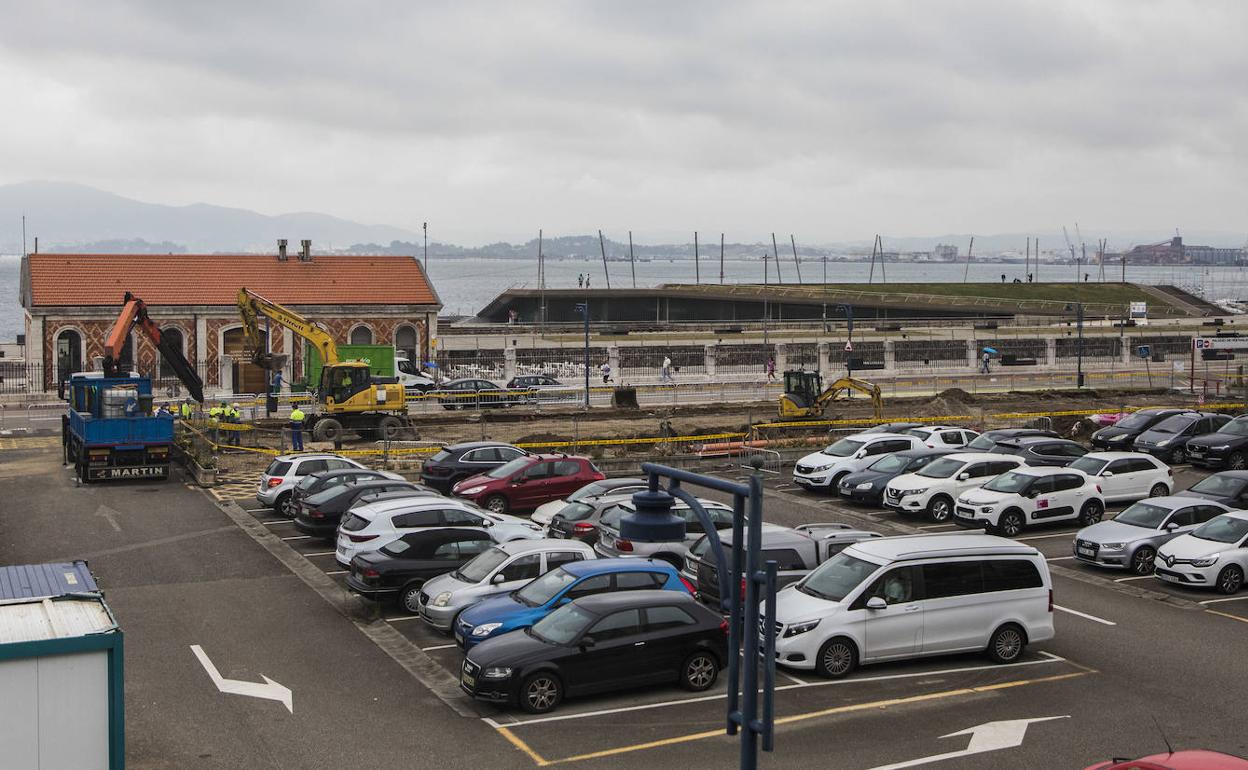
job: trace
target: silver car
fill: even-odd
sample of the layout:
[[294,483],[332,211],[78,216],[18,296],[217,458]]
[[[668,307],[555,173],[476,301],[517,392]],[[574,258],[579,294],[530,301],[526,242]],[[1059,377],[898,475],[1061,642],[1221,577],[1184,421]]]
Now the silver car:
[[[593,549],[602,558],[633,557],[666,561],[679,570],[683,566],[690,546],[705,534],[705,529],[689,506],[678,500],[670,512],[683,518],[687,524],[684,540],[672,542],[650,542],[634,541],[621,537],[620,524],[622,516],[633,511],[631,502],[618,505],[603,514],[599,522],[599,538]],[[734,513],[731,507],[719,502],[698,498],[717,528],[721,530],[732,526]]]
[[280,455],[274,458],[259,479],[256,497],[261,504],[293,518],[294,511],[287,511],[295,485],[306,480],[313,474],[325,471],[353,468],[366,469],[364,465],[356,461],[329,453],[308,453]]
[[1128,569],[1139,575],[1152,574],[1158,547],[1231,509],[1214,501],[1178,496],[1159,496],[1136,502],[1110,520],[1097,523],[1077,531],[1072,551],[1077,560],[1105,567]]
[[545,503],[537,508],[530,517],[533,522],[548,527],[555,514],[563,510],[566,505],[608,495],[630,494],[647,489],[647,481],[639,478],[607,478],[588,483],[565,498]]
[[411,606],[405,604],[405,609],[419,614],[422,619],[437,630],[449,633],[460,612],[485,599],[517,590],[538,576],[570,562],[596,558],[592,548],[582,542],[563,540],[540,539],[513,541],[497,545],[482,553],[455,571],[432,579],[425,583]]

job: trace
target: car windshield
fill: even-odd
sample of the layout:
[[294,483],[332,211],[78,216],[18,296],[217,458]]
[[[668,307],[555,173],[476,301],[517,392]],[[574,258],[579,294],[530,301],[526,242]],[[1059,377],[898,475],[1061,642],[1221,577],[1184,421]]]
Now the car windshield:
[[584,499],[601,495],[607,490],[605,486],[599,482],[593,482],[582,487],[570,495],[566,498],[567,502],[576,502]]
[[[710,543],[709,537],[704,535],[693,544],[689,550],[689,553],[693,556],[699,559],[709,551]],[[730,548],[726,544],[724,548]]]
[[578,579],[560,567],[537,578],[516,592],[516,596],[521,602],[530,606],[539,606],[545,604],[566,587]]
[[567,505],[555,514],[568,521],[579,521],[588,518],[595,510],[594,506],[584,503],[576,503],[575,502]]
[[566,645],[576,638],[593,622],[597,620],[598,616],[591,614],[574,604],[569,604],[555,610],[534,624],[530,630],[531,635],[541,641],[558,645]]
[[1177,434],[1183,431],[1196,421],[1196,418],[1185,415],[1174,415],[1163,420],[1149,430],[1159,433],[1166,434]]
[[965,461],[951,458],[941,458],[930,463],[916,473],[919,476],[930,478],[947,478],[952,476],[966,464]]
[[1067,467],[1069,467],[1083,472],[1090,476],[1094,476],[1100,473],[1110,461],[1103,459],[1099,459],[1085,456],[1076,460]]
[[1156,414],[1148,412],[1136,412],[1118,421],[1113,427],[1123,428],[1130,430],[1141,430],[1147,427],[1151,421],[1155,419]]
[[1015,471],[1008,471],[988,482],[982,488],[989,491],[1007,493],[1018,493],[1027,487],[1036,477]]
[[451,453],[446,449],[442,449],[430,457],[426,462],[437,463],[445,460],[451,457]]
[[1240,419],[1236,419],[1227,423],[1219,429],[1216,433],[1221,435],[1238,436],[1248,436],[1248,420]]
[[319,475],[309,475],[304,477],[297,483],[296,488],[300,490],[305,491],[320,481]]
[[1237,543],[1248,534],[1248,520],[1236,517],[1223,515],[1214,518],[1191,533],[1195,537],[1206,540],[1223,543]]
[[987,434],[981,434],[966,445],[966,450],[981,451],[989,451],[995,446],[996,438],[991,437]]
[[1215,474],[1199,481],[1191,487],[1189,491],[1219,496],[1233,497],[1239,493],[1245,482],[1241,479]]
[[871,470],[879,472],[888,473],[902,471],[916,458],[908,458],[893,454],[889,454],[883,456],[867,467]]
[[880,566],[852,556],[843,551],[830,559],[797,584],[797,590],[809,595],[829,601],[841,601]]
[[408,543],[401,539],[398,539],[382,547],[378,550],[387,555],[397,557],[412,548]]
[[370,524],[370,520],[355,514],[350,514],[344,522],[340,526],[342,530],[352,532],[361,530],[365,528]]
[[452,573],[452,577],[468,583],[477,583],[483,580],[508,558],[508,553],[497,547],[493,547],[480,554]]
[[1168,508],[1142,501],[1132,505],[1120,513],[1114,518],[1115,522],[1151,529],[1157,529],[1171,512]]
[[852,455],[866,443],[863,441],[846,439],[842,439],[821,450],[823,454],[838,457],[844,457]]
[[518,457],[488,472],[485,476],[495,479],[502,479],[507,478],[527,468],[533,462],[527,457]]
[[618,529],[620,525],[620,521],[622,516],[628,509],[620,505],[616,505],[603,513],[600,519],[600,524],[613,528]]

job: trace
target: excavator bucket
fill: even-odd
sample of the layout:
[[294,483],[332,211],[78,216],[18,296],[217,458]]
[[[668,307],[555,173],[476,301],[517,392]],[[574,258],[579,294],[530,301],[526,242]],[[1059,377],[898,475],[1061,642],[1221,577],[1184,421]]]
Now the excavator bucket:
[[279,371],[284,367],[289,356],[284,354],[278,354],[259,352],[252,356],[252,360],[254,364],[268,371]]

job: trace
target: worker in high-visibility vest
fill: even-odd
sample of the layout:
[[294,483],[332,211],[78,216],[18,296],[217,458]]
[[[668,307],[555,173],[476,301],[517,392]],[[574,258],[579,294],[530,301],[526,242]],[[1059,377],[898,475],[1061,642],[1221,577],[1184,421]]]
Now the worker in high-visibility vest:
[[290,424],[292,447],[292,451],[303,451],[302,429],[305,416],[304,412],[296,405],[293,409],[290,415]]
[[225,407],[225,402],[221,402],[220,404],[210,408],[209,413],[209,419],[213,421],[219,421],[222,419]]
[[229,421],[233,423],[237,423],[241,422],[241,414],[238,402],[233,402],[229,408]]

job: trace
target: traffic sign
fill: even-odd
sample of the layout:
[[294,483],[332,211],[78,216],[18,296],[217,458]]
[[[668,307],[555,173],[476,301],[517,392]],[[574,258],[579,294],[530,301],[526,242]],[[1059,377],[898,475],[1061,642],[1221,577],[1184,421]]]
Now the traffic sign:
[[848,341],[845,343],[844,350],[846,352],[852,352],[853,348],[852,341]]
[[1248,349],[1248,337],[1193,337],[1193,346],[1195,350],[1227,350]]

